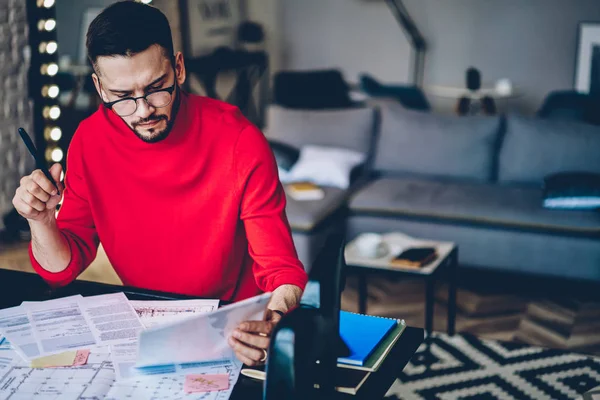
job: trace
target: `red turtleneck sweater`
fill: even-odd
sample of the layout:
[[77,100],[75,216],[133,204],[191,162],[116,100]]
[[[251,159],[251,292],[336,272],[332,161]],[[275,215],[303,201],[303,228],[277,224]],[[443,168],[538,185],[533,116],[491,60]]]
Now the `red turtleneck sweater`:
[[235,107],[207,98],[183,93],[174,126],[169,136],[161,142],[149,144],[139,139],[118,116],[103,107],[81,123],[72,140],[68,154],[63,203],[56,222],[71,248],[71,260],[64,272],[52,273],[44,270],[29,251],[34,269],[52,286],[66,285],[77,277],[94,259],[100,240],[113,267],[125,285],[202,297],[237,301],[288,283],[304,288],[307,276],[296,254],[284,209],[286,203],[272,152],[263,134],[245,119]]

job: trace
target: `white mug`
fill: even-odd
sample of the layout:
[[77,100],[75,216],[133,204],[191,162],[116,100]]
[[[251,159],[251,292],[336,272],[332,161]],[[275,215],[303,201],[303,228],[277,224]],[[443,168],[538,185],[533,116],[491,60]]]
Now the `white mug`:
[[368,258],[378,258],[383,256],[387,254],[388,250],[388,246],[383,240],[382,235],[375,233],[366,233],[360,235],[356,240],[356,247],[360,256]]

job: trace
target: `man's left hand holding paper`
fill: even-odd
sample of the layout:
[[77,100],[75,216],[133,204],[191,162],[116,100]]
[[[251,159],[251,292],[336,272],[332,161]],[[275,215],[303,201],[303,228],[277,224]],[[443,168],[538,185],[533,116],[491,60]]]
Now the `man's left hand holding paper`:
[[302,295],[302,289],[294,285],[282,285],[273,292],[272,298],[264,317],[263,321],[247,321],[240,324],[229,339],[229,344],[233,349],[238,359],[248,366],[254,366],[263,365],[266,361],[268,348],[270,343],[271,335],[277,323],[281,320],[282,316],[278,311],[285,313],[298,305]]

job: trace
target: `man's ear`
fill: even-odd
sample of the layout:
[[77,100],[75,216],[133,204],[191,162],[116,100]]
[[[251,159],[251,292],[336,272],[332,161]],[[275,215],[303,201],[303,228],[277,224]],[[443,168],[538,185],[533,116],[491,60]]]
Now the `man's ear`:
[[92,73],[92,77],[94,85],[102,101],[108,101],[108,99],[105,99],[102,93],[99,81],[99,79],[96,73]]
[[176,80],[179,86],[183,85],[186,79],[186,72],[184,58],[182,52],[177,52],[175,55],[175,66]]

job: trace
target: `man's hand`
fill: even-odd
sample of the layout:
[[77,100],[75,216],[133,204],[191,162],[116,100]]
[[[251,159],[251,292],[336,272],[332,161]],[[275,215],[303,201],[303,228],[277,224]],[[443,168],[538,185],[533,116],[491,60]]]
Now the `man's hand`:
[[63,271],[69,264],[71,257],[71,250],[65,238],[61,235],[56,222],[56,207],[60,200],[65,186],[60,181],[63,167],[59,164],[55,164],[50,168],[50,173],[53,179],[57,184],[60,195],[54,185],[44,174],[40,169],[36,170],[30,175],[23,177],[13,199],[13,204],[18,213],[27,220],[31,229],[32,241],[32,251],[35,258],[42,267],[48,271],[56,273]]
[[275,326],[281,320],[281,315],[273,310],[275,310],[285,313],[299,305],[302,294],[302,289],[293,285],[283,285],[274,290],[267,310],[263,321],[248,321],[241,323],[233,333],[229,340],[229,344],[233,349],[238,359],[248,366],[255,366],[264,364],[266,360],[271,336]]
[[[56,207],[61,198],[53,184],[44,174],[41,170],[35,170],[32,174],[22,178],[13,198],[13,204],[18,213],[29,221],[41,222],[47,224],[51,223],[55,218]],[[51,175],[56,182],[61,194],[64,188],[60,180],[62,169],[61,164],[54,164],[50,170]]]
[[235,352],[237,358],[245,364],[249,366],[255,366],[264,364],[266,360],[271,335],[277,323],[282,318],[279,314],[267,308],[264,321],[247,321],[240,324],[229,339],[229,344]]

